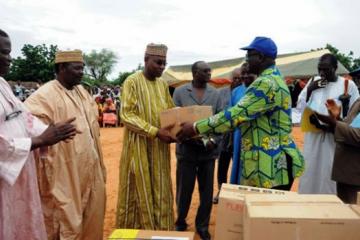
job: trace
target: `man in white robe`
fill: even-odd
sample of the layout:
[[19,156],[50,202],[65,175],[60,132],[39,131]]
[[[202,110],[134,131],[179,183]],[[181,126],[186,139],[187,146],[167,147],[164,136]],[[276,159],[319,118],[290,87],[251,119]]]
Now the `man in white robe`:
[[[336,194],[336,182],[331,180],[331,174],[333,163],[335,148],[335,143],[333,134],[326,131],[315,132],[317,133],[309,132],[305,133],[303,154],[305,159],[305,171],[303,175],[300,179],[299,189],[299,193],[308,194]],[[302,112],[308,104],[314,110],[322,114],[329,115],[325,103],[327,99],[337,99],[337,105],[343,104],[338,98],[345,93],[345,79],[335,74],[337,67],[337,60],[335,56],[331,54],[325,54],[320,59],[318,65],[318,71],[320,76],[310,81],[300,93],[297,106],[297,110]],[[350,95],[348,110],[360,95],[353,81],[348,81],[347,93]]]

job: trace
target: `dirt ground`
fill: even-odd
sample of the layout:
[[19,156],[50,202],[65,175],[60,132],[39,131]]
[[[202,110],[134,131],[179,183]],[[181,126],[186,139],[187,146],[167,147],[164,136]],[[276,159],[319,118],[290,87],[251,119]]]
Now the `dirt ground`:
[[[101,134],[102,148],[103,150],[105,163],[107,168],[107,184],[106,188],[107,192],[107,203],[105,219],[104,236],[104,240],[108,237],[114,229],[118,189],[120,155],[121,155],[123,136],[123,128],[101,128]],[[199,196],[196,185],[194,192],[192,201],[187,220],[189,227],[189,231],[195,231],[194,223],[196,212],[199,202]],[[176,167],[175,144],[171,144],[171,161],[173,184],[173,191],[175,194],[175,173]],[[303,145],[303,134],[298,127],[293,127],[293,137],[298,146],[302,149]],[[209,230],[211,235],[214,236],[215,222],[217,205],[213,205]],[[215,195],[218,190],[216,180],[216,170],[215,168],[214,193]],[[294,182],[293,190],[297,190],[297,182]],[[195,239],[199,239],[197,235]]]

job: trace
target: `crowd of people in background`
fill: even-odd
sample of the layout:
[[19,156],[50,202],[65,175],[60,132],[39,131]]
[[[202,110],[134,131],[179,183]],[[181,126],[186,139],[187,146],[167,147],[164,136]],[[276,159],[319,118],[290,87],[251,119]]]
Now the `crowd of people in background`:
[[101,127],[112,126],[122,126],[120,119],[120,110],[121,104],[120,100],[121,92],[121,86],[112,87],[104,86],[102,87],[94,87],[90,90],[93,97],[96,103],[98,111],[98,122]]
[[[121,92],[122,86],[106,86],[108,85],[90,87],[86,85],[83,85],[93,97],[98,107],[99,119],[99,123],[101,127],[106,126],[123,126],[120,120]],[[34,84],[24,84],[20,81],[16,81],[11,84],[13,93],[19,100],[23,102],[43,84],[40,80]],[[295,108],[298,100],[299,95],[308,82],[312,77],[297,79],[288,78],[286,81],[291,95],[292,103],[292,107]],[[360,76],[359,71],[350,74],[357,86],[360,93]],[[106,113],[112,112],[115,114],[109,117],[109,122],[104,125],[103,122],[103,115],[104,111]],[[231,86],[225,85],[224,87],[220,87],[218,91],[224,91],[222,90],[227,89]],[[171,95],[173,95],[173,91],[170,91]],[[114,105],[115,109],[116,110],[112,110]],[[114,119],[116,114],[116,120]],[[226,90],[224,93],[227,94]]]
[[42,85],[41,81],[36,82],[35,84],[31,84],[27,86],[25,86],[20,82],[22,81],[16,81],[13,86],[12,89],[14,94],[19,100],[23,102],[33,93]]
[[[120,119],[120,105],[121,86],[109,86],[105,85],[101,87],[96,86],[92,87],[88,87],[87,85],[84,85],[85,89],[91,94],[97,105],[98,111],[98,122],[100,127],[115,126],[113,127],[122,126]],[[28,87],[24,86],[21,81],[17,81],[12,85],[12,90],[14,94],[19,100],[23,102],[39,88],[43,84],[40,80],[34,84],[28,84],[27,83]]]

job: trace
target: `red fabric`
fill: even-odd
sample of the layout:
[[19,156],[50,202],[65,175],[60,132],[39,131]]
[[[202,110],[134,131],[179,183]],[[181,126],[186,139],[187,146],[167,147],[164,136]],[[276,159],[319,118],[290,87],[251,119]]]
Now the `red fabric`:
[[103,113],[103,124],[107,124],[116,125],[117,119],[117,117],[115,113]]
[[231,82],[231,80],[224,78],[218,78],[214,79],[211,79],[210,82],[217,84],[230,84]]

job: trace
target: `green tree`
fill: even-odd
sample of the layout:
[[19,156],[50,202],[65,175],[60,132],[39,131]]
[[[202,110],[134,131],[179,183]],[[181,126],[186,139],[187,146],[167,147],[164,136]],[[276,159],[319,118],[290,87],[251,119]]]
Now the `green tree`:
[[112,72],[114,66],[117,61],[117,57],[115,53],[110,50],[107,49],[103,49],[98,52],[96,50],[92,50],[90,54],[84,54],[85,68],[85,74],[95,82],[100,83],[105,83],[108,79],[107,80],[108,75]]
[[347,68],[350,71],[352,71],[360,67],[360,57],[356,58],[355,59],[353,51],[351,51],[347,54],[342,53],[335,47],[330,44],[326,44],[326,46],[325,48],[327,49],[333,54],[337,57],[338,61],[342,63],[346,69]]
[[10,80],[31,81],[36,81],[40,80],[44,82],[54,79],[54,64],[55,54],[58,49],[56,45],[50,45],[48,48],[45,44],[33,46],[29,44],[25,44],[21,51],[23,56],[18,57],[12,61],[9,73],[7,74],[6,79]]
[[360,68],[360,56],[359,58],[355,58],[353,61],[353,65],[351,71],[353,71]]
[[136,69],[135,69],[131,71],[120,72],[118,76],[113,82],[114,85],[122,85],[123,83],[126,79],[126,78],[132,74],[137,71],[145,69],[143,65],[139,63]]

